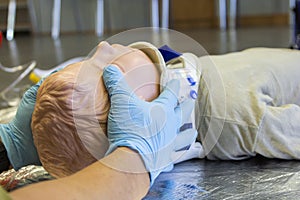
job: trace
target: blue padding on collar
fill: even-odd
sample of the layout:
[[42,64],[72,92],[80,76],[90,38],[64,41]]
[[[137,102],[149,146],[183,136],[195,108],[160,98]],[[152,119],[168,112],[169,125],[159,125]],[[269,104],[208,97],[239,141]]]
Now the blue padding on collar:
[[170,46],[165,45],[159,48],[158,49],[162,55],[164,59],[165,62],[167,62],[172,59],[178,57],[182,55],[182,53],[177,52],[169,47]]

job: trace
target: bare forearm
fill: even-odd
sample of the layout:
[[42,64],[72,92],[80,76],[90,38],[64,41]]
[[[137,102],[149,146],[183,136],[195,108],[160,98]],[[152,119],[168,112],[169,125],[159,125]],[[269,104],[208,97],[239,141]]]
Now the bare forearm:
[[138,154],[126,148],[119,148],[111,154],[103,159],[93,164],[73,175],[68,177],[40,183],[17,190],[11,194],[13,199],[45,199],[43,200],[52,199],[128,199],[140,199],[145,196],[149,188],[149,176],[146,171],[142,160]]

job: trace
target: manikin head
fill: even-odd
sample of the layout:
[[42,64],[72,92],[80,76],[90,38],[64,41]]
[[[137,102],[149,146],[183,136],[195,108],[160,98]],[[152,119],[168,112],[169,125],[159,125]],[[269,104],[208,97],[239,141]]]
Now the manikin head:
[[89,59],[76,63],[70,65],[46,78],[40,87],[36,99],[36,104],[32,118],[32,126],[34,141],[42,164],[47,171],[55,177],[62,177],[67,176],[89,165],[99,159],[103,157],[108,147],[108,142],[106,138],[106,127],[107,117],[110,106],[108,95],[102,79],[102,69],[109,64],[114,64],[122,71],[129,85],[139,97],[147,101],[150,101],[157,97],[160,91],[160,66],[163,62],[162,56],[148,46],[151,44],[144,43],[134,44],[130,47],[119,45],[110,45],[106,42],[101,42],[97,47],[95,52]]

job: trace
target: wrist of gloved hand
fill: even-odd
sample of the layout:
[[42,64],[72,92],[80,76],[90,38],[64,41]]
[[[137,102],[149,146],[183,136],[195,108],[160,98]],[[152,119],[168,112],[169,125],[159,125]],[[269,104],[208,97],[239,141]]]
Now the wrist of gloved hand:
[[162,171],[171,170],[175,162],[172,159],[172,155],[183,148],[190,145],[195,141],[196,135],[196,130],[192,129],[188,129],[179,133],[179,128],[188,118],[193,110],[194,104],[192,100],[187,100],[179,105],[177,98],[179,87],[179,82],[174,80],[169,83],[157,99],[151,102],[146,102],[138,98],[129,87],[120,71],[115,66],[109,66],[104,69],[103,76],[104,82],[109,93],[111,102],[111,106],[108,118],[108,137],[110,145],[107,155],[118,147],[125,146],[137,151],[143,159],[146,168],[150,174],[151,186],[157,177]]

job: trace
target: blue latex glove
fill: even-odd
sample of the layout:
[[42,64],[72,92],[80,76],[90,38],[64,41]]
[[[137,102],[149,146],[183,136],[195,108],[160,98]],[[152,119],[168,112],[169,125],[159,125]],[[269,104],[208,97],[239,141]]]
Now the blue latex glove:
[[32,115],[36,101],[36,95],[39,87],[44,79],[43,79],[34,85],[25,92],[19,105],[15,116],[9,124],[0,124],[0,133],[1,139],[7,151],[8,157],[14,169],[17,170],[22,167],[31,164],[40,165],[39,157],[38,156],[37,151],[33,142],[33,138],[31,128],[31,121]]
[[192,112],[194,105],[193,100],[188,100],[178,105],[177,97],[179,90],[179,81],[172,80],[156,100],[149,102],[144,101],[138,98],[129,87],[120,71],[115,66],[109,66],[104,69],[103,76],[104,82],[109,93],[111,102],[111,106],[108,118],[108,137],[110,144],[107,154],[115,150],[117,147],[124,146],[128,147],[139,152],[144,162],[146,168],[150,175],[151,186],[154,181],[161,172],[171,170],[174,164],[172,156],[176,151],[193,143],[196,137],[196,130],[191,129],[178,133],[180,127]]

